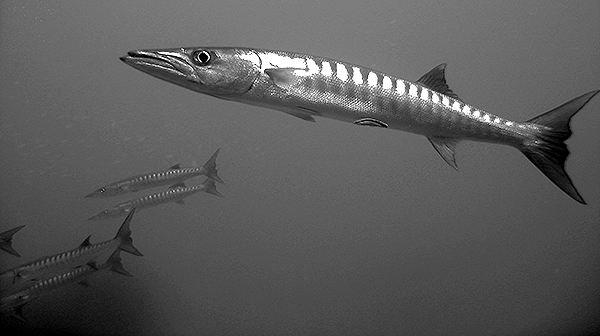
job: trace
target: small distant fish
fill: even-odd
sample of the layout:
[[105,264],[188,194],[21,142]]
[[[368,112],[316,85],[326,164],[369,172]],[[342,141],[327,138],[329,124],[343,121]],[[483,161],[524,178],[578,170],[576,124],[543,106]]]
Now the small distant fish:
[[122,250],[138,256],[142,256],[141,252],[133,246],[133,240],[131,236],[130,224],[136,209],[132,209],[118,231],[114,238],[106,241],[94,244],[90,244],[90,236],[88,236],[80,246],[74,249],[55,255],[40,258],[32,262],[5,271],[0,274],[1,287],[3,292],[9,291],[12,292],[22,287],[23,282],[36,280],[67,271],[77,266],[83,265],[95,260],[102,255],[106,256],[109,253],[115,250]]
[[170,202],[174,202],[180,204],[184,204],[183,199],[191,195],[203,191],[218,196],[222,196],[216,189],[215,181],[211,178],[207,178],[202,184],[190,187],[186,187],[185,184],[181,183],[171,186],[169,190],[157,193],[126,201],[110,208],[106,209],[91,217],[87,220],[94,220],[107,219],[122,216],[127,214],[134,208],[139,210]]
[[22,313],[23,306],[35,299],[59,289],[75,283],[79,283],[83,285],[87,285],[87,280],[92,274],[99,273],[106,270],[110,270],[128,276],[133,276],[123,268],[120,256],[120,249],[116,249],[110,256],[104,264],[97,265],[93,262],[76,267],[57,275],[39,280],[34,282],[29,286],[23,288],[17,292],[7,295],[3,295],[0,301],[0,311],[4,314],[9,314],[23,320]]
[[176,184],[184,181],[195,176],[204,175],[220,183],[224,183],[217,173],[216,164],[216,157],[221,149],[217,149],[210,159],[202,167],[197,167],[181,168],[179,164],[174,165],[168,169],[163,171],[138,175],[115,182],[101,188],[85,196],[90,198],[109,197],[115,196],[131,192],[135,192],[144,189]]
[[12,238],[15,233],[22,229],[26,225],[22,225],[20,226],[19,226],[1,233],[0,234],[0,249],[1,249],[15,256],[20,257],[22,256],[12,247]]
[[120,59],[125,63],[152,76],[194,91],[219,98],[278,110],[307,121],[315,121],[315,117],[326,117],[359,125],[400,130],[425,136],[448,165],[456,169],[455,148],[460,141],[468,140],[509,145],[519,150],[557,186],[576,201],[585,204],[564,168],[569,151],[565,142],[571,135],[570,120],[599,90],[590,91],[530,120],[520,122],[506,119],[470,105],[456,95],[447,85],[445,77],[445,64],[440,64],[415,81],[405,80],[364,67],[332,59],[294,52],[248,48],[206,47],[180,48],[131,51]]

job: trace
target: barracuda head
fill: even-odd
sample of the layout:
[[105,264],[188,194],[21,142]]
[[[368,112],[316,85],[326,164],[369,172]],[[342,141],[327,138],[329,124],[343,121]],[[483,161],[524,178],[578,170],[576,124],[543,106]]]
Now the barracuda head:
[[112,218],[122,216],[129,214],[132,210],[132,208],[128,206],[120,206],[118,205],[104,210],[89,218],[87,219],[90,220],[99,220]]
[[109,197],[116,196],[122,193],[123,192],[119,186],[115,184],[112,184],[98,189],[91,193],[85,196],[85,197],[90,198],[94,198]]
[[202,93],[223,98],[242,94],[249,91],[260,72],[260,57],[253,51],[248,49],[228,48],[186,48],[151,50],[142,50],[130,51],[128,55],[120,58],[125,63],[137,69],[168,82]]

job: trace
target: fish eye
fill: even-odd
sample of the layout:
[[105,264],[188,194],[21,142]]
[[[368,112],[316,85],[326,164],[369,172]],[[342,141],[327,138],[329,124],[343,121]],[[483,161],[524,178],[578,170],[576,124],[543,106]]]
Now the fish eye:
[[102,187],[104,188],[100,188],[99,191],[101,193],[102,193],[106,192],[106,188]]
[[202,66],[207,65],[212,61],[212,55],[209,51],[205,50],[198,50],[193,53],[193,60]]

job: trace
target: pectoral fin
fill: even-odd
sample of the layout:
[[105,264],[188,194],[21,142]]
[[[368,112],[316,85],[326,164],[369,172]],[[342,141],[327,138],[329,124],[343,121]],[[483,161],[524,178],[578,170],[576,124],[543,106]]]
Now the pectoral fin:
[[455,138],[441,137],[428,137],[428,139],[431,143],[435,149],[448,164],[455,169],[459,170],[455,161],[455,147],[459,140]]
[[275,85],[283,89],[292,90],[299,85],[299,77],[295,73],[295,71],[301,71],[306,69],[288,68],[273,68],[269,69],[265,69],[264,72],[268,75]]
[[372,118],[363,118],[353,122],[354,124],[359,125],[377,127],[388,128],[388,124],[380,120]]

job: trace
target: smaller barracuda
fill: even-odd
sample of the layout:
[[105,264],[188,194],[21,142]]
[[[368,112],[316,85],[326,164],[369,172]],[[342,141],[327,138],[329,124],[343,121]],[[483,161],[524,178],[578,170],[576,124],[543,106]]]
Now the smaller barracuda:
[[0,234],[0,249],[1,249],[15,256],[20,257],[22,256],[12,247],[12,238],[15,233],[22,229],[26,225],[22,225],[20,226],[19,226],[1,233]]
[[217,191],[215,182],[212,178],[208,178],[200,185],[187,187],[182,183],[172,186],[169,190],[157,193],[126,201],[110,208],[106,209],[91,217],[87,220],[94,220],[107,219],[122,216],[127,214],[135,208],[135,209],[139,210],[156,206],[162,204],[173,202],[180,204],[184,204],[183,199],[191,195],[203,191],[218,196],[223,196]]
[[220,183],[223,183],[222,179],[218,176],[216,166],[216,157],[221,149],[217,149],[210,159],[202,167],[196,167],[182,168],[177,164],[164,171],[157,172],[138,175],[115,182],[105,186],[85,196],[90,198],[109,197],[115,196],[131,192],[135,192],[144,189],[177,184],[195,176],[204,175]]
[[17,292],[7,295],[2,295],[0,306],[0,311],[4,314],[9,314],[24,321],[22,315],[22,309],[24,305],[35,299],[59,289],[75,283],[79,283],[83,285],[87,285],[87,280],[91,275],[99,273],[109,269],[118,273],[128,276],[133,276],[123,268],[119,254],[120,250],[116,249],[107,260],[104,264],[98,265],[92,262],[74,268],[70,270],[52,277],[46,278],[35,282],[31,285]]
[[86,264],[102,256],[106,257],[110,253],[115,250],[122,250],[141,257],[143,254],[133,246],[133,240],[131,236],[130,223],[135,212],[133,209],[123,223],[114,238],[106,241],[95,244],[90,243],[90,237],[87,237],[83,243],[77,248],[58,254],[41,258],[34,261],[5,271],[0,274],[1,287],[3,292],[13,292],[25,286],[25,282],[46,278],[69,270],[75,267]]
[[445,81],[445,64],[440,64],[415,81],[406,80],[361,66],[333,59],[293,52],[250,48],[220,47],[185,47],[183,48],[134,50],[121,57],[123,62],[154,77],[212,97],[278,110],[307,121],[315,121],[316,117],[329,118],[358,125],[393,129],[425,136],[448,165],[456,169],[455,150],[459,141],[468,140],[508,145],[518,149],[546,176],[558,187],[577,202],[585,204],[583,197],[579,194],[565,170],[565,165],[569,152],[565,141],[571,136],[570,121],[600,90],[593,90],[526,121],[515,121],[506,119],[469,104],[453,92]]

